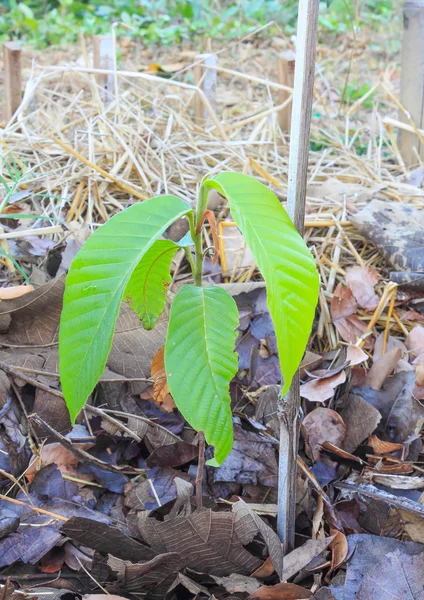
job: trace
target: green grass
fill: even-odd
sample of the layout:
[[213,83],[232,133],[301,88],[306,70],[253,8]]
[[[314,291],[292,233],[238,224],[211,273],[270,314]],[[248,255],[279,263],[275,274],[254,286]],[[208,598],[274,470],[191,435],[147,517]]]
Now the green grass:
[[[207,35],[213,39],[232,39],[250,32],[261,26],[273,21],[289,34],[295,31],[298,0],[87,0],[27,0],[23,2],[15,0],[0,0],[0,41],[7,39],[21,39],[40,48],[75,43],[79,32],[90,35],[110,32],[112,23],[119,22],[126,26],[121,32],[136,38],[141,38],[144,44],[171,45]],[[379,27],[392,17],[392,0],[328,0],[321,3],[320,20],[320,30],[324,32],[344,33],[365,25]]]

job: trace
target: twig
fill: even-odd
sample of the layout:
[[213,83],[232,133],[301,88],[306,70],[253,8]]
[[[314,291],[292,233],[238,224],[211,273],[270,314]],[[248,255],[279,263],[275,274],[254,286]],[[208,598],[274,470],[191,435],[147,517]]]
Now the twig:
[[205,463],[204,453],[205,451],[205,437],[203,432],[199,432],[198,438],[199,442],[198,466],[196,478],[196,502],[197,510],[201,510],[203,506],[203,502],[202,498],[203,494],[203,474]]

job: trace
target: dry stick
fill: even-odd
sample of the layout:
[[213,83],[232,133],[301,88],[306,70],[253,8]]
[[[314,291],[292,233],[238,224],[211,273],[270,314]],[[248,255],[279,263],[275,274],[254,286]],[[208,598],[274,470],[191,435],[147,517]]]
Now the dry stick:
[[[278,78],[280,84],[293,88],[294,81],[295,59],[295,54],[291,51],[287,51],[277,56]],[[278,114],[278,124],[283,132],[290,132],[291,126],[291,105],[288,105],[285,110],[281,110]],[[282,104],[287,98],[291,98],[291,94],[285,90],[279,89],[279,103]]]
[[4,73],[5,101],[5,112],[6,120],[9,122],[20,105],[22,97],[21,64],[21,50],[19,44],[16,42],[4,42],[3,47]]
[[[309,143],[314,81],[315,62],[318,20],[319,0],[300,0],[299,5],[296,62],[293,101],[287,196],[287,210],[297,229],[302,236],[304,225]],[[285,398],[279,400],[278,409],[280,428],[279,477],[278,498],[278,512],[277,529],[286,553],[294,548],[296,493],[296,466],[300,420],[300,407],[299,376],[298,371],[294,377],[289,391]]]
[[[423,48],[424,26],[424,0],[405,0],[403,12],[404,19],[402,59],[400,101],[410,114],[406,115],[400,110],[400,120],[407,121],[409,115],[418,128],[424,128],[424,57]],[[417,147],[420,157],[424,158],[424,147],[414,134],[401,130],[399,134],[399,150],[406,165],[410,166],[417,162],[413,147]]]
[[205,451],[205,437],[203,432],[199,432],[199,438],[198,446],[199,444],[198,462],[198,466],[196,478],[196,502],[197,510],[201,510],[203,506],[202,495],[203,489],[203,475],[205,463],[205,459],[204,455]]

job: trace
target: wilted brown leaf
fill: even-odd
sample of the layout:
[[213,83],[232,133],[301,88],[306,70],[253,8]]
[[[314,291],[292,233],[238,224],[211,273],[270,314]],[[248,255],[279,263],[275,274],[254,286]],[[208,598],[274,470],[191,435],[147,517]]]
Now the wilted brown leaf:
[[143,595],[147,595],[152,600],[163,600],[168,589],[172,583],[178,571],[184,568],[185,561],[183,556],[178,553],[163,553],[146,562],[135,564],[124,561],[113,556],[108,556],[108,566],[117,573],[119,585],[125,592],[137,596],[142,589]]
[[208,510],[194,512],[188,517],[178,517],[161,523],[153,518],[142,519],[138,525],[144,540],[151,545],[152,549],[158,552],[177,552],[184,560],[185,566],[195,570],[222,576],[233,573],[250,574],[259,567],[262,562],[247,551],[243,546],[235,529],[235,514],[222,512],[218,513]]
[[381,415],[377,409],[372,406],[359,396],[349,395],[345,405],[341,412],[341,415],[346,426],[346,433],[342,447],[349,452],[354,452],[357,448],[377,427],[381,419]]
[[404,554],[399,551],[389,553],[382,557],[364,576],[356,596],[356,600],[376,600],[377,598],[411,600],[424,600],[424,581],[422,575],[424,571],[424,552],[413,556]]
[[22,296],[28,293],[33,291],[34,289],[32,285],[17,285],[19,286],[5,287],[0,288],[0,300],[9,300],[17,298]]
[[330,530],[330,534],[334,536],[330,544],[332,555],[331,565],[330,569],[327,574],[325,579],[327,583],[330,581],[330,576],[346,559],[348,552],[348,544],[346,536],[342,532],[335,530]]
[[[300,386],[300,395],[312,402],[324,402],[333,397],[336,387],[346,381],[346,374],[344,370],[334,375],[327,377],[321,377],[313,379]],[[311,375],[322,373],[316,371]]]
[[262,518],[252,511],[248,504],[241,500],[233,505],[232,510],[235,517],[235,531],[242,544],[246,544],[253,539],[256,534],[260,533],[266,543],[272,563],[281,581],[283,577],[283,551],[281,542],[274,530],[261,519]]
[[320,459],[321,446],[325,441],[329,441],[338,446],[342,445],[346,432],[346,427],[342,418],[338,413],[331,409],[319,407],[309,413],[302,422],[301,429],[306,445],[308,455],[316,461]]
[[403,445],[401,444],[380,440],[376,435],[372,435],[368,440],[368,445],[372,447],[374,454],[381,455],[388,454],[396,451],[403,450]]
[[402,350],[398,346],[388,351],[383,355],[374,361],[366,376],[365,383],[374,389],[380,390],[387,378],[391,375],[402,356]]
[[163,407],[165,411],[171,412],[176,406],[172,398],[167,382],[164,360],[164,345],[157,352],[153,358],[151,368],[151,375],[154,380],[153,391],[153,396],[155,401]]
[[[66,474],[77,478],[92,481],[93,477],[88,474],[77,474],[75,467],[78,465],[79,461],[73,454],[59,443],[55,443],[47,444],[42,447],[38,456],[33,456],[29,466],[25,474],[29,482],[32,482],[37,472],[47,465],[56,464],[62,474]],[[82,450],[91,448],[94,444],[89,442],[75,445]]]
[[410,359],[411,361],[416,357],[424,353],[424,327],[420,325],[416,325],[410,332],[405,341],[405,345],[410,353]]
[[371,267],[362,267],[358,266],[347,270],[346,275],[346,282],[359,306],[367,310],[373,310],[377,307],[379,300],[379,296],[374,292],[374,287],[381,277],[376,270]]
[[102,553],[107,553],[124,560],[140,561],[149,560],[157,555],[155,551],[131,538],[116,528],[101,522],[81,517],[73,517],[63,524],[61,529],[62,533],[74,541],[82,545]]
[[284,557],[283,572],[283,579],[287,580],[303,569],[307,567],[309,563],[329,546],[333,539],[333,535],[321,540],[315,540],[309,539],[301,546],[297,548]]
[[292,583],[280,583],[273,586],[263,586],[259,588],[247,598],[254,600],[254,599],[263,600],[305,600],[311,598],[312,594],[309,590]]

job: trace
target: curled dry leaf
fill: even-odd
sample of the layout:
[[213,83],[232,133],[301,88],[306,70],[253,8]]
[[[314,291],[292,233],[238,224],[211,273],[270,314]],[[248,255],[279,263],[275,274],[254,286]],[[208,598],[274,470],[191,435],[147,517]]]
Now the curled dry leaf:
[[372,482],[381,485],[394,489],[409,490],[420,489],[424,489],[424,477],[414,477],[398,475],[384,474],[372,474]]
[[[339,334],[343,340],[352,344],[356,344],[358,338],[362,336],[366,329],[366,324],[356,316],[357,304],[350,289],[338,284],[334,292],[330,307],[330,310],[333,322]],[[367,339],[364,346],[367,349],[372,347],[371,339]]]
[[4,287],[0,288],[0,300],[10,300],[24,295],[28,293],[33,291],[34,289],[32,285],[18,285],[20,286]]
[[346,360],[350,362],[350,366],[355,366],[361,364],[369,359],[368,355],[359,347],[351,344],[347,346],[346,356]]
[[171,396],[166,377],[164,361],[164,345],[157,352],[152,360],[151,371],[151,375],[154,380],[153,391],[153,397],[154,401],[161,405],[167,412],[171,412],[176,406]]
[[348,544],[346,536],[342,532],[335,530],[330,529],[330,533],[335,536],[331,542],[330,546],[332,553],[332,558],[331,565],[330,569],[327,574],[325,580],[328,583],[330,580],[330,576],[346,559],[348,552]]
[[424,327],[420,325],[416,325],[410,332],[405,341],[406,347],[410,354],[410,360],[412,360],[420,355],[424,353]]
[[331,409],[319,407],[308,414],[303,421],[301,427],[301,431],[306,443],[307,455],[317,461],[320,457],[322,443],[328,441],[338,446],[341,446],[346,434],[346,427],[342,418],[338,413]]
[[273,586],[263,586],[259,588],[247,598],[253,600],[305,600],[311,598],[312,594],[309,590],[295,584],[289,583],[280,583]]
[[375,435],[371,435],[368,440],[368,444],[373,450],[374,454],[381,455],[388,454],[392,452],[403,450],[403,445],[399,443],[394,443],[386,441],[381,440]]
[[[32,482],[37,472],[47,465],[56,464],[63,476],[64,474],[89,481],[93,481],[93,476],[89,474],[85,474],[77,473],[75,469],[79,461],[70,451],[57,442],[46,445],[42,447],[38,456],[34,455],[31,460],[28,468],[25,474],[29,482]],[[94,446],[90,441],[89,443],[75,444],[76,447],[82,450],[86,450]]]
[[370,267],[361,267],[357,266],[347,270],[346,275],[346,282],[359,306],[367,310],[374,310],[377,306],[379,302],[379,296],[374,292],[374,287],[381,277],[376,270]]
[[401,348],[397,347],[394,347],[383,355],[374,361],[366,377],[365,382],[367,384],[375,390],[380,390],[386,380],[393,372],[398,363],[401,358],[402,354]]
[[346,380],[345,370],[338,373],[329,377],[317,379],[313,379],[306,383],[300,386],[300,395],[312,402],[324,402],[333,397],[336,386],[343,384]]

